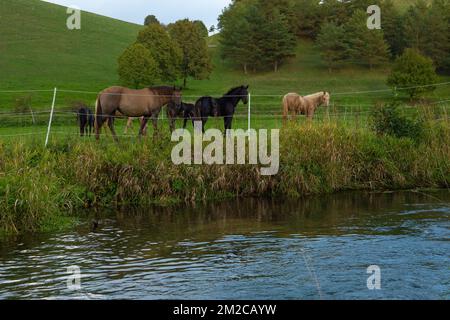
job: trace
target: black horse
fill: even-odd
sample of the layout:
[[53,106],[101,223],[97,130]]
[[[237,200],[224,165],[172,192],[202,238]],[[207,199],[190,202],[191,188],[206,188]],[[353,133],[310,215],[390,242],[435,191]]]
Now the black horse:
[[78,120],[80,127],[80,136],[82,137],[86,135],[91,136],[94,127],[95,117],[93,113],[89,108],[85,107],[81,107],[78,111],[77,116],[78,116]]
[[167,107],[167,115],[170,121],[170,128],[172,132],[175,131],[175,123],[178,118],[183,118],[184,122],[183,129],[186,129],[188,120],[192,120],[194,123],[194,111],[195,107],[194,104],[185,103],[181,103],[178,107],[175,103],[171,102],[170,102]]
[[225,131],[232,129],[232,123],[236,108],[241,99],[244,104],[248,104],[249,96],[248,90],[249,86],[241,86],[232,89],[221,98],[203,97],[196,102],[195,109],[195,120],[202,121],[202,131],[205,132],[205,125],[209,117],[224,117]]

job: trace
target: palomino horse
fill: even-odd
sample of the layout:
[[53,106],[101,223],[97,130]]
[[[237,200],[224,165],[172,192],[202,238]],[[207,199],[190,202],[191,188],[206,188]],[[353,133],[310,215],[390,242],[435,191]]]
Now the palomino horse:
[[316,109],[320,106],[324,105],[328,108],[330,101],[330,93],[323,91],[325,92],[321,92],[306,96],[301,96],[295,93],[290,93],[286,95],[283,99],[283,116],[284,122],[286,122],[290,112],[294,120],[300,114],[306,115],[308,119],[312,119],[315,113]]
[[241,86],[232,89],[221,98],[203,97],[196,102],[195,109],[195,116],[197,119],[202,121],[202,129],[205,133],[205,125],[209,117],[224,117],[225,131],[232,129],[232,123],[236,108],[241,99],[244,104],[248,104],[249,98],[248,86]]
[[99,139],[101,127],[107,121],[115,141],[118,141],[116,133],[114,129],[114,117],[117,111],[127,117],[137,118],[144,117],[139,132],[139,137],[142,137],[146,126],[149,119],[152,119],[155,132],[157,131],[157,121],[162,108],[164,106],[171,102],[177,105],[181,104],[181,89],[174,87],[164,86],[152,87],[139,90],[135,90],[122,87],[115,86],[104,90],[98,96],[96,104],[96,115],[95,120],[96,138]]

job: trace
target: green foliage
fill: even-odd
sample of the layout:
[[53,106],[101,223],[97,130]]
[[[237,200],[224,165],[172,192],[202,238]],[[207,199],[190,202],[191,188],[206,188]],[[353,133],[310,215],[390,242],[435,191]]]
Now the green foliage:
[[345,30],[343,26],[339,26],[332,22],[322,24],[322,27],[316,41],[316,45],[320,51],[321,55],[326,62],[330,72],[331,72],[332,68],[336,67],[337,63],[343,61],[346,57],[346,53],[348,49],[345,41],[346,35]]
[[423,0],[419,0],[414,6],[410,7],[405,16],[404,21],[404,34],[407,45],[421,52],[432,59],[438,68],[445,68],[449,67],[450,45],[450,5],[447,0],[435,1],[430,5]]
[[125,50],[118,60],[118,74],[123,85],[135,88],[147,87],[155,84],[156,80],[160,78],[160,72],[157,64],[149,50],[141,44],[134,44]]
[[381,10],[381,21],[382,25],[381,25],[384,35],[385,40],[389,46],[390,52],[392,57],[396,57],[402,53],[405,47],[404,31],[403,22],[403,17],[400,13],[395,4],[392,0],[386,0],[381,2],[380,6]]
[[203,201],[224,196],[267,196],[282,197],[365,189],[374,190],[448,186],[450,182],[450,144],[450,130],[448,123],[433,121],[425,142],[419,144],[409,139],[402,139],[389,135],[377,135],[371,130],[358,130],[333,122],[323,123],[295,124],[284,127],[280,136],[280,170],[278,176],[260,177],[259,166],[251,165],[179,166],[173,164],[170,156],[173,145],[168,138],[157,141],[150,139],[137,143],[122,142],[118,145],[106,140],[94,141],[62,138],[52,140],[48,149],[43,149],[41,143],[26,142],[14,143],[0,142],[0,229],[6,233],[19,233],[48,230],[67,226],[71,216],[80,209],[96,206],[118,207],[124,204],[145,204]]
[[192,23],[198,28],[199,32],[200,33],[202,37],[207,38],[209,34],[208,28],[205,25],[201,20],[196,20]]
[[348,47],[347,51],[349,59],[352,63],[368,65],[371,69],[374,65],[378,65],[387,61],[388,53],[388,47],[384,39],[382,30],[371,30],[367,28],[367,13],[361,10],[356,10],[350,19],[345,25],[346,40]]
[[219,18],[221,31],[221,40],[220,40],[222,56],[243,67],[245,74],[249,68],[256,70],[267,70],[271,65],[276,73],[281,64],[285,62],[287,58],[295,56],[296,40],[291,26],[289,22],[291,17],[285,10],[282,10],[284,1],[269,2],[260,0],[253,1],[240,1],[232,3],[223,13]]
[[137,39],[137,43],[144,45],[150,52],[153,58],[157,62],[160,72],[161,80],[166,81],[174,81],[178,78],[180,65],[182,57],[182,54],[179,48],[175,42],[161,25],[157,24],[151,24],[139,32]]
[[159,26],[160,22],[156,17],[155,15],[148,15],[145,19],[144,25],[148,26],[152,24],[158,24]]
[[390,104],[388,105],[379,105],[375,107],[372,113],[372,126],[376,133],[381,135],[385,134],[394,136],[398,138],[409,138],[417,142],[418,142],[423,138],[424,132],[424,123],[419,120],[413,120],[401,114],[397,104]]
[[[431,91],[435,90],[435,87],[429,85],[437,82],[437,77],[432,59],[422,56],[420,53],[413,49],[406,49],[402,55],[397,58],[391,73],[388,78],[387,83],[390,86],[394,88],[411,88],[404,91],[409,92],[410,98],[416,98],[421,94],[427,91]],[[418,86],[425,86],[423,87],[417,87]]]
[[208,49],[207,43],[204,32],[207,34],[207,30],[200,27],[198,22],[192,22],[187,19],[183,20],[180,20],[175,23],[168,26],[169,33],[174,42],[177,46],[182,54],[180,68],[182,76],[184,80],[184,87],[186,87],[187,78],[192,77],[199,80],[207,78],[212,71],[212,67],[211,58]]

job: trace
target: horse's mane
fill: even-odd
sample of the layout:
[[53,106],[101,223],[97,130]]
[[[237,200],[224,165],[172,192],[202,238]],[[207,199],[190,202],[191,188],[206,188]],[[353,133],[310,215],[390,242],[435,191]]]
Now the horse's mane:
[[228,91],[224,96],[224,97],[229,96],[233,96],[236,92],[237,91],[243,88],[241,87],[243,86],[240,86],[233,88]]
[[325,94],[324,91],[320,91],[322,92],[319,92],[305,96],[303,97],[306,98],[317,98],[324,95]]

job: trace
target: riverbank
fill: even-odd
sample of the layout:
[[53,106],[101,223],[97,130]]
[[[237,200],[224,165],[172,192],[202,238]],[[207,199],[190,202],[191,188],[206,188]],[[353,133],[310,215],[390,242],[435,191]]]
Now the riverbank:
[[368,129],[343,126],[333,122],[292,125],[280,131],[280,172],[274,176],[261,176],[259,166],[252,165],[198,166],[175,166],[170,159],[173,145],[167,136],[155,143],[151,138],[139,143],[136,139],[122,140],[119,146],[104,138],[101,142],[66,138],[53,141],[47,149],[43,149],[41,141],[32,141],[8,143],[0,141],[0,232],[9,234],[52,230],[69,226],[76,220],[76,213],[79,209],[99,206],[116,207],[126,203],[140,205],[155,203],[167,205],[183,202],[190,203],[208,200],[250,196],[279,197],[297,197],[310,194],[325,194],[347,190],[391,190],[421,188],[448,188],[450,184],[450,129],[446,121],[435,121],[427,124],[421,141],[384,135],[380,136]]

